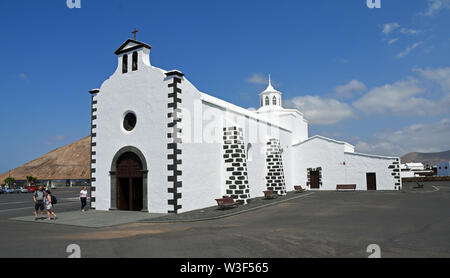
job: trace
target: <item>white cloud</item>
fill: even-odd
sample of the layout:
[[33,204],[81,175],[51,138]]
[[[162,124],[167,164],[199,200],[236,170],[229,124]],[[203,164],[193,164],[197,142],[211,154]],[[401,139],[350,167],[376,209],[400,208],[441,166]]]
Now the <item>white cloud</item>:
[[424,43],[422,42],[417,42],[412,45],[408,47],[403,51],[397,54],[397,56],[396,56],[398,59],[403,58],[410,54],[413,50],[422,44]]
[[[422,32],[421,30],[412,29],[401,27],[399,23],[395,22],[391,23],[389,23],[381,25],[382,31],[384,33],[385,37],[382,41],[387,41],[388,45],[391,45],[399,41],[401,37],[405,36],[406,35],[415,35]],[[403,51],[397,54],[396,58],[403,58],[410,54],[412,50],[413,50],[422,44],[424,42],[416,42],[416,43],[410,46]],[[391,38],[390,34],[395,34],[396,36],[395,38]]]
[[446,9],[450,8],[450,0],[429,0],[428,3],[428,7],[426,12],[422,14],[424,14],[426,16],[432,16],[444,9]]
[[401,28],[400,31],[400,33],[405,34],[414,35],[420,32],[421,31],[413,29]]
[[357,142],[356,149],[359,152],[388,155],[396,155],[401,156],[411,152],[434,152],[445,151],[450,149],[450,127],[450,119],[445,118],[436,123],[428,124],[415,124],[396,131],[385,131],[375,134],[375,140],[370,143],[362,141]]
[[252,76],[246,79],[246,81],[253,84],[257,84],[259,85],[264,84],[268,84],[268,79],[261,74],[253,74]]
[[365,91],[367,88],[363,82],[356,80],[351,80],[350,82],[344,85],[340,85],[335,87],[335,97],[340,98],[349,98],[353,97],[353,93]]
[[400,25],[396,22],[394,22],[392,23],[383,24],[382,27],[382,32],[386,35],[387,35],[400,27]]
[[[427,69],[416,68],[412,70],[420,75],[416,78],[410,77],[404,80],[398,81],[392,84],[387,84],[372,89],[359,99],[352,103],[354,107],[367,114],[389,114],[405,116],[418,115],[437,115],[450,113],[450,67],[443,67],[445,68]],[[438,84],[442,88],[441,92],[428,85],[424,80],[429,80]]]
[[389,34],[394,32],[394,31],[398,30],[399,33],[407,35],[413,35],[417,34],[421,32],[420,30],[405,28],[404,27],[400,28],[401,26],[399,23],[395,22],[393,23],[389,23],[381,25],[382,29],[382,31],[385,35],[389,35]]
[[[286,108],[296,108],[305,114],[305,118],[309,120],[311,124],[322,125],[330,125],[352,117],[359,111],[367,115],[382,115],[407,117],[447,115],[450,114],[450,67],[432,69],[428,68],[424,69],[417,68],[412,70],[418,74],[415,78],[411,77],[395,82],[372,88],[350,104],[335,98],[346,98],[354,96],[354,93],[367,91],[367,87],[364,83],[358,80],[352,80],[344,85],[335,86],[335,93],[330,97],[326,97],[309,95],[296,97],[285,101]],[[426,82],[426,80],[430,80],[441,86],[443,90],[440,91]]]
[[435,108],[435,103],[425,98],[418,98],[417,95],[423,94],[426,90],[418,86],[418,80],[411,78],[406,80],[397,82],[393,84],[387,84],[383,86],[374,88],[361,98],[353,103],[354,107],[368,114],[376,114],[391,113],[399,115],[424,115],[433,111],[432,109]]
[[446,68],[430,69],[431,68],[423,69],[417,68],[413,70],[413,71],[417,72],[427,79],[433,81],[437,83],[445,90],[449,93],[450,93],[450,67],[444,67]]
[[395,38],[388,41],[389,46],[390,45],[394,44],[395,43],[399,40],[399,38]]
[[323,98],[319,96],[313,96],[307,95],[305,96],[300,96],[290,100],[285,101],[285,106],[289,108],[295,108],[299,110],[304,113],[305,117],[311,124],[322,125],[330,125],[351,117],[353,116],[353,112],[351,107],[347,104],[334,99],[327,98]]

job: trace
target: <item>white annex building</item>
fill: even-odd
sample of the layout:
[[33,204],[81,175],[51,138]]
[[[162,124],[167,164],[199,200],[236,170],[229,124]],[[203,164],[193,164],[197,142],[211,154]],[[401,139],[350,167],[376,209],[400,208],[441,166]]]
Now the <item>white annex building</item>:
[[98,210],[123,210],[146,211],[154,213],[179,213],[216,205],[215,199],[228,195],[244,205],[251,198],[264,196],[263,191],[270,190],[282,195],[299,185],[308,190],[336,190],[337,185],[353,185],[358,190],[401,190],[400,158],[378,156],[356,153],[352,145],[320,136],[308,137],[308,124],[300,110],[284,109],[282,105],[282,94],[270,84],[260,95],[260,108],[256,111],[250,111],[199,91],[179,70],[168,71],[152,66],[150,60],[150,45],[129,39],[115,52],[118,58],[118,66],[113,75],[102,84],[101,88],[90,91],[92,98],[92,207]]

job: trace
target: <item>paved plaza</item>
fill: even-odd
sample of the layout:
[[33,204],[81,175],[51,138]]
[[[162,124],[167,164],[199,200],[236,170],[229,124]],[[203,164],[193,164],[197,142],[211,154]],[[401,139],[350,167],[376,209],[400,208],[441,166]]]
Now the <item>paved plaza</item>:
[[343,257],[368,258],[367,247],[372,244],[380,245],[382,257],[450,257],[450,183],[426,184],[423,189],[415,188],[415,184],[405,184],[403,191],[389,192],[320,192],[290,193],[285,197],[270,201],[256,199],[250,206],[224,212],[211,208],[179,215],[167,215],[121,212],[102,212],[92,211],[82,214],[76,199],[77,189],[62,189],[55,191],[60,201],[57,208],[59,219],[54,223],[44,220],[34,221],[32,214],[31,194],[0,195],[0,257],[67,257],[66,249],[69,244],[79,244],[82,257],[147,257],[151,258],[166,257],[172,258],[185,257],[195,258],[202,257],[246,257],[327,257],[336,258]]

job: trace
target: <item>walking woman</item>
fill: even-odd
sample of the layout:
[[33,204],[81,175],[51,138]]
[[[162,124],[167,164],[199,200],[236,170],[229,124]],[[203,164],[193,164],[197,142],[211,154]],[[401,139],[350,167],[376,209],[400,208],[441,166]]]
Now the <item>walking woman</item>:
[[86,187],[82,187],[82,191],[81,189],[79,198],[81,202],[81,211],[84,212],[85,212],[85,208],[87,204],[87,200],[88,192]]
[[52,220],[51,216],[55,217],[53,219],[56,220],[57,218],[57,217],[53,209],[51,190],[47,189],[45,199],[46,208],[47,212],[48,220]]

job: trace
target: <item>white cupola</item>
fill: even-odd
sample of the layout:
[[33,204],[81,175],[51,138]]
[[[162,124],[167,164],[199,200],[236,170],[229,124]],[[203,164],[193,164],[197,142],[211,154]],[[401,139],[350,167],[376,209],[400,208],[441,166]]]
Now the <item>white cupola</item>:
[[281,92],[276,90],[272,85],[271,78],[270,74],[269,76],[269,83],[267,87],[264,91],[259,94],[260,96],[260,107],[263,108],[270,108],[282,108],[282,97],[281,99],[282,94]]

